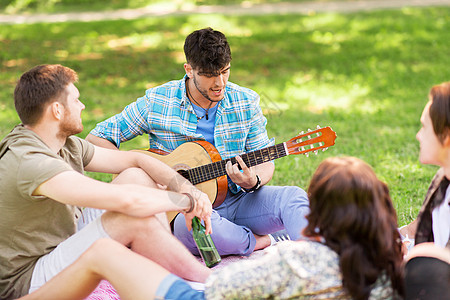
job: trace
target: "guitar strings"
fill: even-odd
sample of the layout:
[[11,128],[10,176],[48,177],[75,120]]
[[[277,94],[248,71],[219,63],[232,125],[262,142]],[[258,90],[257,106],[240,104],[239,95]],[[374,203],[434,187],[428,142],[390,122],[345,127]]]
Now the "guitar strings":
[[[226,173],[225,165],[229,160],[233,160],[235,158],[230,158],[230,159],[218,161],[210,164],[201,166],[194,168],[188,170],[190,180],[194,185],[212,179],[225,175]],[[286,156],[285,148],[283,143],[263,149],[258,150],[241,155],[242,158],[247,165],[254,165],[267,161]]]
[[[215,162],[211,164],[198,167],[192,170],[192,171],[197,173],[197,176],[193,176],[200,182],[208,181],[208,180],[222,176],[226,174],[226,169],[225,167],[228,160],[232,160],[234,164],[236,161],[232,159],[223,160],[224,161]],[[265,161],[271,160],[269,155],[266,160],[264,156],[260,156],[253,158],[248,158],[248,160],[246,155],[242,155],[244,162],[248,165],[253,165],[261,163]],[[253,152],[249,154],[254,154]],[[210,175],[210,178],[207,177]]]
[[[226,174],[225,165],[229,160],[233,161],[234,160],[233,165],[236,161],[234,157],[229,159],[223,160],[190,169],[187,170],[191,183],[195,185],[199,183],[203,182],[222,176]],[[244,154],[240,155],[247,166],[248,165],[252,166],[264,162],[264,158],[267,157],[268,161],[282,157],[288,155],[286,152],[285,143],[281,143],[276,145]],[[319,141],[319,145],[315,151],[317,155],[317,150],[320,149],[326,150],[330,145],[326,145],[327,144]],[[311,149],[305,151],[304,146],[299,147],[300,153],[305,153],[314,150],[313,144],[311,144]],[[331,146],[334,145],[334,139],[331,144]],[[253,154],[253,159],[249,156]],[[207,176],[208,174],[212,174],[212,176]],[[206,174],[205,171],[210,171]],[[260,155],[256,156],[258,152]],[[334,134],[334,138],[337,136]]]

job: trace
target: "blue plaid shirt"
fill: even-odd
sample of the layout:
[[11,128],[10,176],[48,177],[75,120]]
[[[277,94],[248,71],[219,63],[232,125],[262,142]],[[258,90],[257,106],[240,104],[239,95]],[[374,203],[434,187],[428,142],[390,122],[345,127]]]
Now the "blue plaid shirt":
[[[185,78],[169,82],[157,87],[148,89],[143,97],[130,104],[120,113],[98,124],[90,133],[94,135],[108,140],[119,147],[120,143],[131,139],[139,135],[149,134],[149,148],[158,149],[170,152],[185,142],[199,140],[205,140],[201,134],[197,134],[197,119],[192,106],[186,95]],[[259,95],[250,89],[228,82],[225,89],[225,95],[218,105],[215,123],[214,140],[215,146],[223,159],[227,159],[243,153],[259,149],[273,145],[275,141],[268,138],[266,128],[266,120],[259,105]]]

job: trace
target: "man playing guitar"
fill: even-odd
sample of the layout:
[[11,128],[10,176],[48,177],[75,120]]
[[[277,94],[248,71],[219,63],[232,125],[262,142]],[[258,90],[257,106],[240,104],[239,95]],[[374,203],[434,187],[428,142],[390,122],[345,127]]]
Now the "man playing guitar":
[[[211,218],[213,231],[212,238],[221,255],[250,255],[253,251],[267,247],[272,243],[269,234],[285,228],[291,239],[298,239],[307,223],[305,216],[309,211],[309,205],[306,193],[301,188],[293,186],[266,186],[273,176],[274,164],[269,160],[254,166],[247,166],[239,155],[245,152],[253,151],[274,145],[273,140],[269,139],[266,130],[266,120],[259,105],[259,95],[250,89],[242,87],[228,81],[230,74],[231,51],[226,38],[221,32],[208,28],[192,32],[185,40],[184,50],[187,62],[183,65],[186,73],[183,79],[169,82],[160,86],[148,89],[144,96],[129,105],[120,113],[98,124],[88,135],[87,140],[99,146],[119,149],[120,143],[148,133],[150,148],[168,152],[172,152],[184,143],[199,140],[208,142],[213,145],[222,159],[235,158],[235,162],[227,161],[225,165],[228,189],[221,204],[215,207]],[[185,244],[192,253],[198,254],[192,235],[187,229],[183,215],[179,214],[174,221],[174,235]]]

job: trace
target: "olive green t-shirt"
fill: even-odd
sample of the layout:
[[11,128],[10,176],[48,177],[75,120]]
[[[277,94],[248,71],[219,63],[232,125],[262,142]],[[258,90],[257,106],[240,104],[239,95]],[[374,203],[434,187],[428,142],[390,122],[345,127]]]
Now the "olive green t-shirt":
[[76,207],[64,204],[43,196],[31,196],[39,185],[58,174],[65,171],[76,171],[80,173],[84,173],[84,168],[92,159],[95,147],[86,141],[74,136],[68,138],[66,143],[57,155],[32,131],[27,129],[22,125],[18,125],[0,142],[0,299],[11,299],[19,297],[28,293],[32,272],[37,260],[42,256],[50,252],[60,243],[76,232]]

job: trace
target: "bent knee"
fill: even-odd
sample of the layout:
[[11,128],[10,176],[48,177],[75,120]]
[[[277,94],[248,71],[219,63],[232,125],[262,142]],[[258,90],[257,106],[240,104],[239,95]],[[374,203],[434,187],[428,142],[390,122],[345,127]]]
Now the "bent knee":
[[122,246],[121,244],[114,240],[110,238],[101,238],[97,240],[96,240],[87,251],[91,250],[90,249],[94,252],[101,252],[105,249],[110,249],[116,247]]
[[95,241],[80,257],[81,265],[93,267],[93,266],[106,263],[109,264],[111,258],[122,257],[130,250],[119,242],[109,238],[102,238]]
[[307,193],[301,188],[296,186],[285,186],[280,188],[282,188],[282,193],[278,195],[278,197],[287,203],[294,203],[301,204],[307,206],[309,206],[309,201]]
[[100,257],[105,254],[105,249],[111,249],[117,245],[118,243],[111,239],[107,238],[102,238],[93,242],[93,243],[80,257],[80,259],[89,261],[96,260]]
[[304,197],[307,198],[307,194],[306,191],[301,188],[297,186],[288,186],[287,189],[292,195],[296,195],[300,197]]
[[143,185],[152,187],[156,187],[156,184],[150,176],[143,170],[139,168],[132,167],[124,170],[118,175],[113,179],[112,183],[118,184],[122,184],[129,183]]

